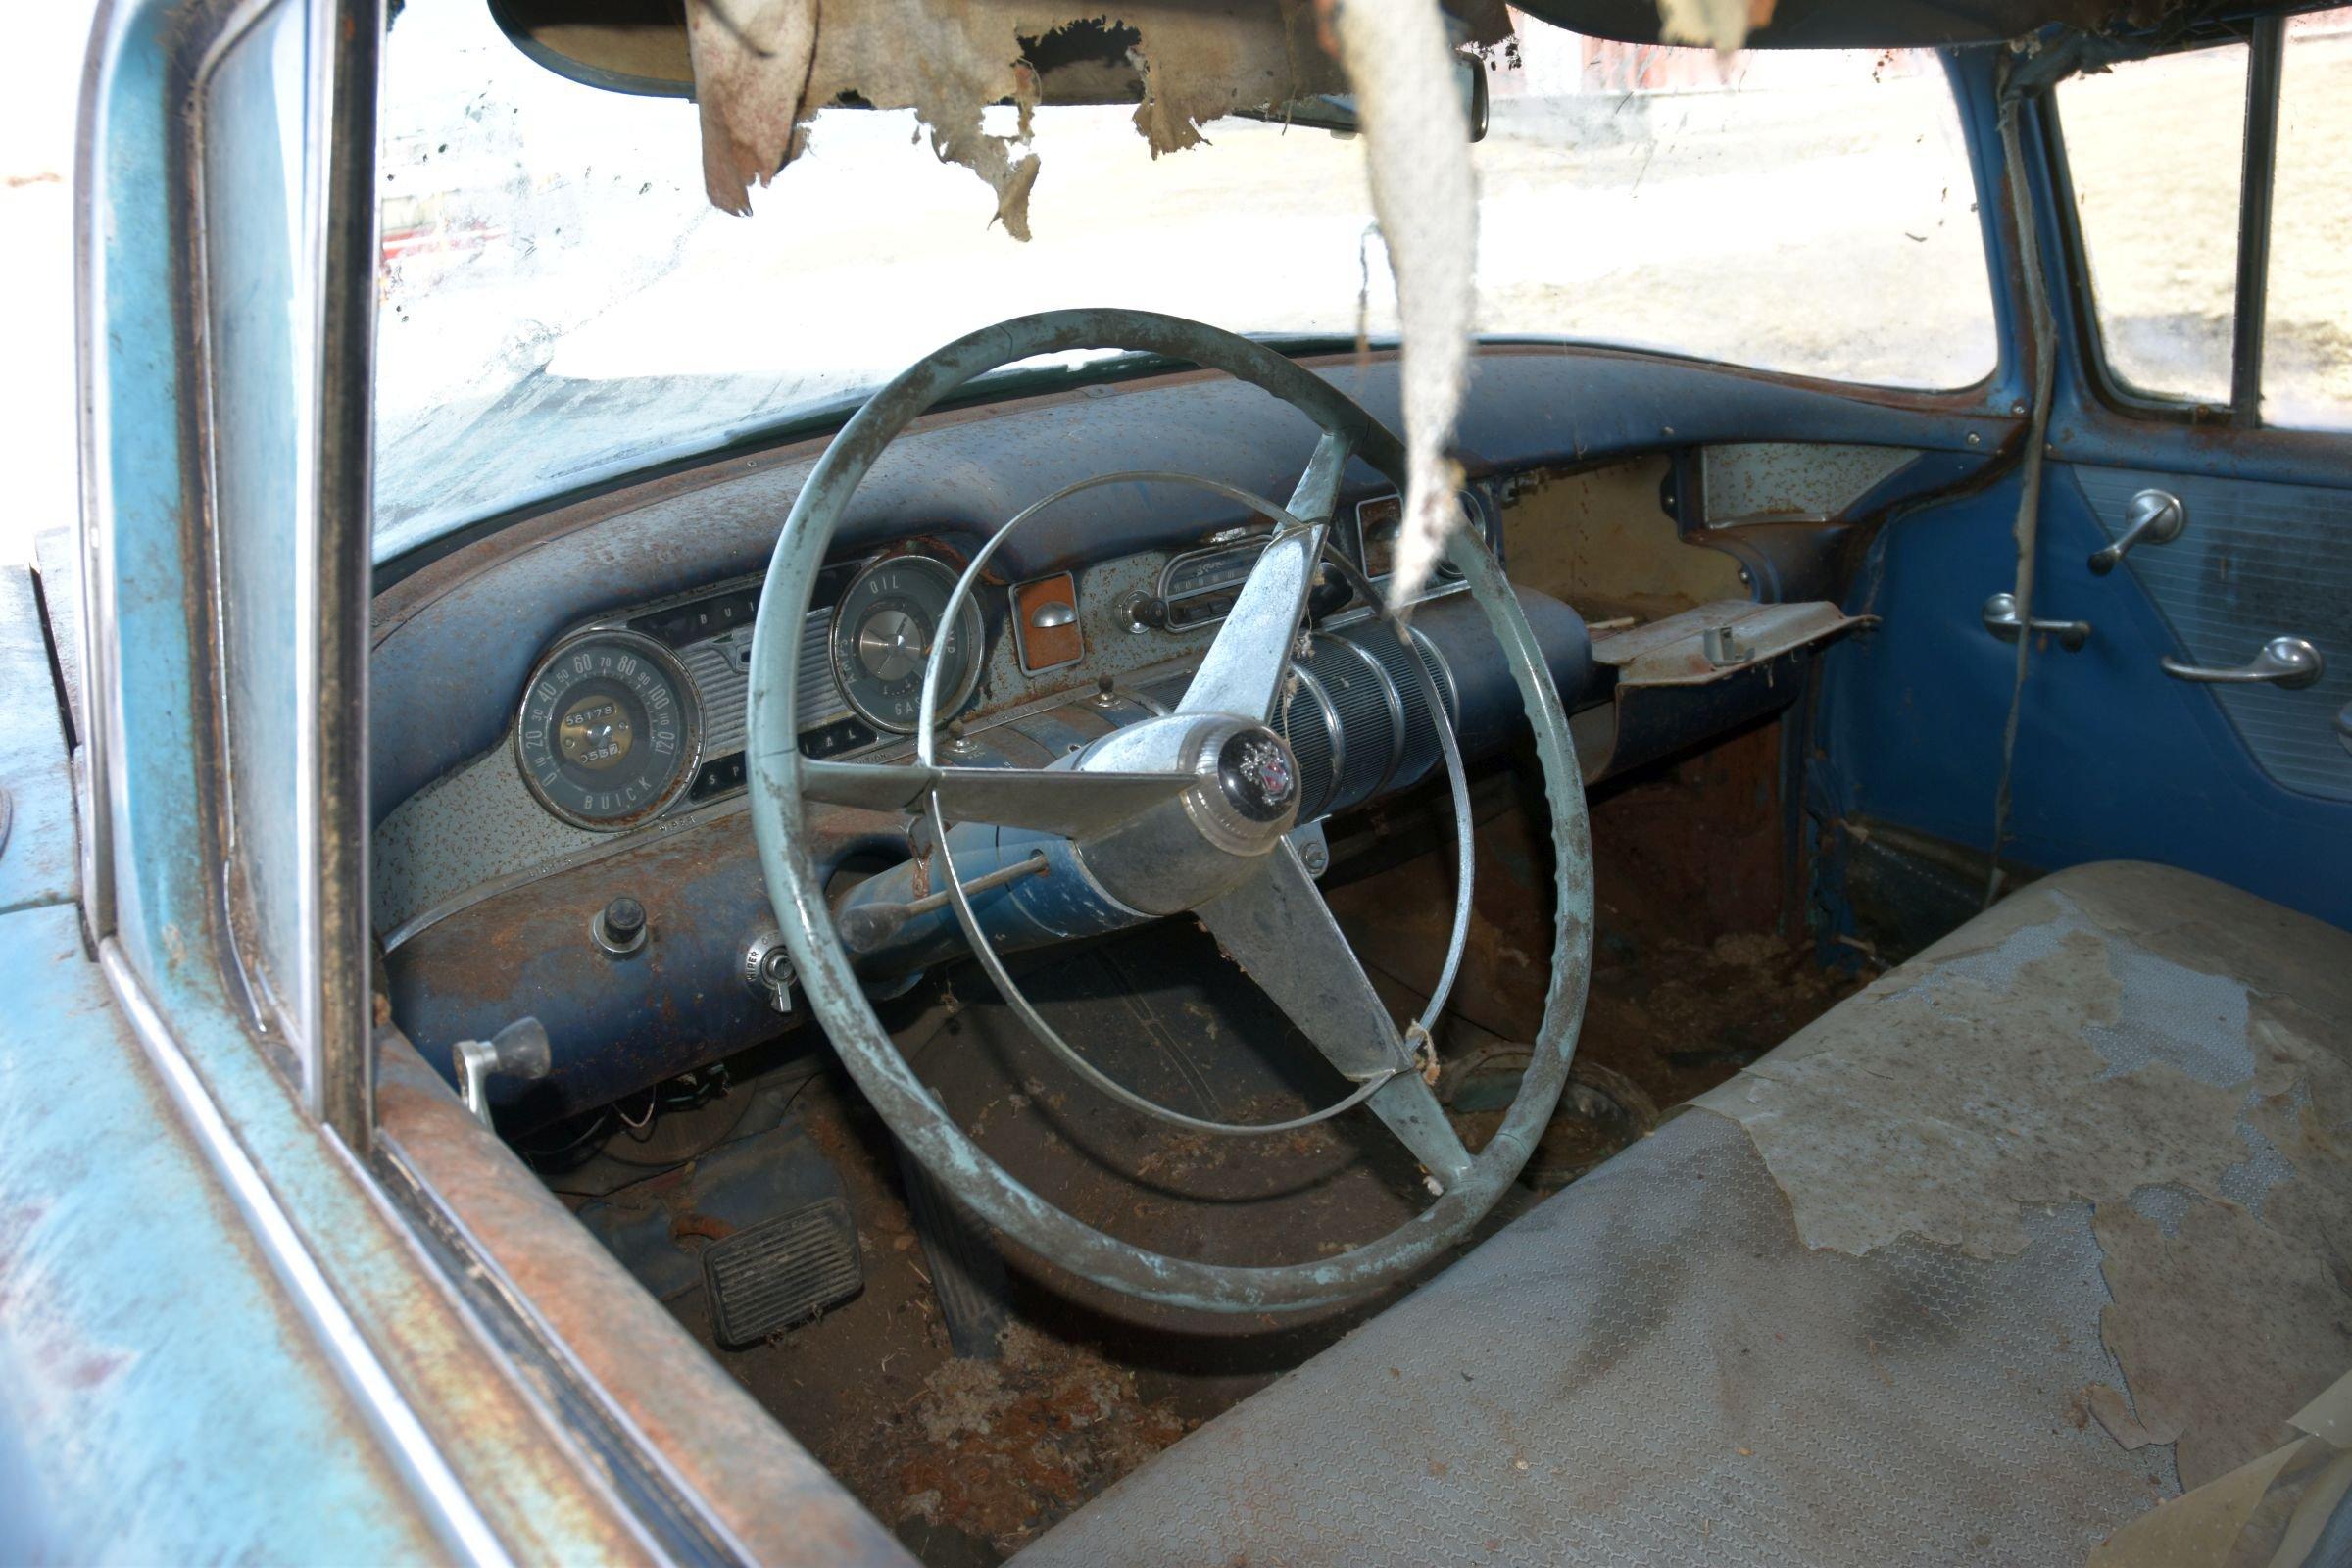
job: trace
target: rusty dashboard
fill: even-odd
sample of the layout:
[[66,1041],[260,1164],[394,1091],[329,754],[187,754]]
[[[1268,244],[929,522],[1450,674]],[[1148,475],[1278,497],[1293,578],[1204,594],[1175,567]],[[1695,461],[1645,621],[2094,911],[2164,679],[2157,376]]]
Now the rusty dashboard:
[[[792,1027],[743,972],[747,953],[775,923],[744,808],[743,760],[748,641],[766,556],[825,442],[817,435],[685,465],[510,518],[379,577],[370,679],[371,907],[395,1018],[437,1067],[456,1043],[535,1013],[573,1069],[558,1097],[508,1111],[520,1128],[603,1103]],[[1622,385],[1615,361],[1529,348],[1489,351],[1473,388],[1470,504],[1526,602],[1539,602],[1589,779],[1622,771],[1784,707],[1801,691],[1809,651],[1857,623],[1836,611],[1833,563],[1851,518],[1952,476],[1907,444],[1909,416],[1857,408],[1800,509],[1744,501],[1726,454],[1778,450],[1715,445],[1758,425],[1703,368]],[[903,709],[910,658],[933,634],[919,612],[1000,525],[1038,494],[1149,460],[1266,494],[1286,494],[1314,431],[1297,413],[1218,376],[1180,372],[936,414],[893,445],[862,486],[801,637],[804,753],[890,760],[912,750]],[[969,683],[955,713],[956,760],[1037,765],[1176,698],[1253,554],[1249,518],[1229,504],[1143,484],[1105,487],[999,551],[1002,573],[975,585]],[[1410,783],[1433,753],[1394,638],[1366,637],[1360,604],[1323,606],[1300,686],[1322,694],[1291,738],[1322,814]],[[1446,623],[1469,603],[1445,583],[1413,619],[1456,725],[1484,722],[1491,672]],[[875,870],[908,856],[905,819],[828,808],[807,824],[823,858]],[[1377,574],[1394,506],[1368,468],[1346,481],[1334,540]],[[1380,355],[1317,363],[1394,418],[1393,365]],[[604,923],[615,904],[643,911],[642,941]],[[1611,409],[1611,453],[1576,432]],[[1755,389],[1811,416],[1824,397]],[[862,688],[842,680],[843,659],[861,638]]]
[[[375,831],[370,900],[400,1019],[429,1057],[503,1012],[534,1011],[557,1036],[595,1046],[612,1069],[567,1077],[564,1106],[635,1088],[648,1062],[672,1060],[689,1040],[749,1042],[789,1022],[735,972],[773,922],[743,808],[749,670],[760,577],[748,573],[575,618],[535,649],[519,690],[499,697],[509,718],[494,742],[398,803]],[[1172,706],[1264,543],[1264,525],[1227,517],[1157,547],[1031,576],[984,581],[944,633],[941,612],[974,543],[970,531],[937,526],[845,556],[828,567],[798,635],[804,692],[796,726],[805,756],[897,758],[912,751],[913,691],[935,639],[950,699],[945,746],[964,765],[1039,765],[1132,719]],[[1342,672],[1308,677],[1290,722],[1324,814],[1420,770],[1398,716],[1392,735],[1348,757],[1347,725],[1403,710],[1405,677],[1374,638],[1372,606],[1351,589],[1317,606],[1315,638]],[[1352,497],[1335,517],[1331,548],[1384,579],[1398,509],[1393,493]],[[903,824],[827,807],[809,824],[840,859],[904,857]],[[1500,549],[1500,511],[1475,486],[1462,493],[1466,515]],[[644,912],[643,924],[617,933],[606,915],[619,904]],[[1442,577],[1428,599],[1455,598],[1459,584]]]

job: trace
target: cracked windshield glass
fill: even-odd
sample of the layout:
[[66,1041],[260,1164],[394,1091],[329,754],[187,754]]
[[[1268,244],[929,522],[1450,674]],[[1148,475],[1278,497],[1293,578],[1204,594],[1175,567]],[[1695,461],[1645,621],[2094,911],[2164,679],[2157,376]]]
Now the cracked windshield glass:
[[[684,99],[618,96],[565,80],[522,56],[472,0],[411,0],[389,34],[382,153],[376,497],[379,559],[503,510],[851,404],[915,359],[964,332],[1024,312],[1106,304],[1167,312],[1253,335],[1394,341],[1395,297],[1372,222],[1361,143],[1318,129],[1225,118],[1203,126],[1208,144],[1153,159],[1127,107],[1044,107],[1033,115],[1038,173],[1025,245],[992,223],[995,197],[969,171],[934,159],[911,113],[830,108],[815,117],[809,146],[736,219],[708,204],[695,107]],[[1994,369],[1993,323],[1975,194],[1949,85],[1932,53],[1716,53],[1605,43],[1513,14],[1518,35],[1487,61],[1492,126],[1479,145],[1478,327],[1489,339],[1578,340],[1652,348],[1789,372],[1910,388],[1966,387]]]

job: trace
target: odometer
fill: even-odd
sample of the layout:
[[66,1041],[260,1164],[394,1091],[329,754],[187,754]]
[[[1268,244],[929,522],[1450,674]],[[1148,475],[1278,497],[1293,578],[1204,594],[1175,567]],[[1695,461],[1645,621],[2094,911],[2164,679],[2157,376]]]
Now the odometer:
[[[864,567],[844,591],[836,606],[831,634],[833,662],[846,702],[862,717],[880,729],[908,734],[916,728],[922,674],[957,576],[944,564],[925,556],[887,557]],[[949,633],[942,656],[941,694],[936,719],[943,722],[959,712],[978,682],[983,632],[977,605],[967,599]]]
[[642,820],[667,806],[692,777],[699,745],[699,723],[692,684],[674,656],[662,644],[634,632],[596,630],[561,642],[540,662],[525,691],[514,737],[518,764],[528,786],[550,812],[577,826],[611,831]]

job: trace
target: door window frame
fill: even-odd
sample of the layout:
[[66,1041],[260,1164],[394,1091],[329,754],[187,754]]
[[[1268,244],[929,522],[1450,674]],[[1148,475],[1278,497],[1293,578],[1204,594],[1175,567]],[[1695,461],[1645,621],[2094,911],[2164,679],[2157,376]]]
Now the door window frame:
[[2253,20],[2243,32],[2129,57],[2139,60],[2242,44],[2248,49],[2241,143],[2235,275],[2232,304],[2230,398],[2224,405],[2167,396],[2131,385],[2109,361],[2063,125],[2054,88],[2041,96],[2038,106],[2049,186],[2055,200],[2066,287],[2075,306],[2076,348],[2093,398],[2110,409],[2136,418],[2195,425],[2225,424],[2239,429],[2262,428],[2261,400],[2272,216],[2287,18],[2275,14]]

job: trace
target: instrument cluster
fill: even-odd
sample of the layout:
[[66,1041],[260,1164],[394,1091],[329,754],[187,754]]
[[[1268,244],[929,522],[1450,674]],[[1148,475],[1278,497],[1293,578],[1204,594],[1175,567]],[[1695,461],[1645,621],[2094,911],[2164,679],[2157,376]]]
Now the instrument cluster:
[[[514,760],[537,805],[565,825],[597,832],[618,832],[743,788],[746,780],[746,710],[759,583],[747,580],[675,597],[569,631],[544,652],[525,685],[513,734]],[[800,634],[798,744],[807,756],[830,757],[866,751],[913,734],[923,672],[935,645],[942,647],[941,725],[966,712],[981,696],[994,619],[1011,631],[998,686],[1074,664],[1083,657],[1076,576],[1067,572],[968,598],[948,627],[942,619],[964,562],[932,539],[828,568]],[[1212,533],[1201,548],[1134,562],[1151,574],[1122,601],[1127,631],[1175,633],[1191,646],[1227,613],[1271,531],[1255,526]],[[1401,506],[1393,493],[1343,510],[1332,526],[1331,549],[1358,563],[1377,585],[1387,575]],[[1467,491],[1464,509],[1494,540],[1495,514]]]
[[[706,590],[574,630],[553,644],[534,666],[519,707],[513,743],[516,765],[539,806],[567,824],[596,831],[617,831],[736,788],[744,783],[745,714],[758,586],[746,583],[716,592]],[[921,679],[961,565],[938,555],[908,550],[836,567],[827,573],[801,635],[802,705],[798,729],[802,750],[817,757],[861,750],[915,728]],[[987,635],[978,604],[968,599],[944,638],[940,714],[944,723],[970,705],[982,674]]]

